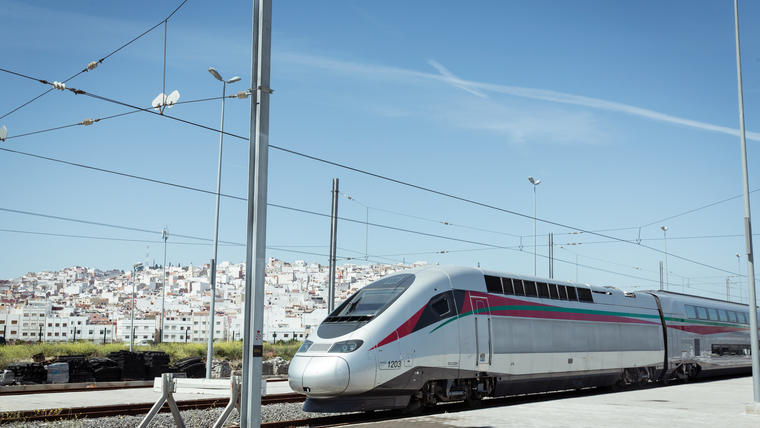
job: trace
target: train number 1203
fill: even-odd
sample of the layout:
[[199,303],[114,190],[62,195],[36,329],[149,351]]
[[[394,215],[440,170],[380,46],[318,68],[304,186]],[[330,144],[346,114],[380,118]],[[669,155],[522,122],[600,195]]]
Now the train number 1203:
[[380,362],[379,367],[381,369],[387,370],[390,369],[398,369],[402,367],[402,361],[400,360],[390,360],[386,362]]

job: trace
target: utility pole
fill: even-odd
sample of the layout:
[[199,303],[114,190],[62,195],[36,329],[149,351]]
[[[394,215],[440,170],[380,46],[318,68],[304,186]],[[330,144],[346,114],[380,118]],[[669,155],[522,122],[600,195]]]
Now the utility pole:
[[209,330],[207,348],[206,373],[206,378],[211,380],[211,373],[213,354],[215,307],[215,292],[216,270],[216,261],[214,257],[211,261],[211,290],[209,316]]
[[553,273],[553,233],[550,232],[549,235],[549,278],[554,278]]
[[663,263],[661,260],[659,263],[660,285],[659,290],[662,291],[663,291]]
[[131,332],[130,337],[130,344],[129,351],[133,353],[134,347],[134,334],[135,330],[134,325],[134,317],[136,286],[137,276],[136,278],[136,273],[143,270],[143,263],[138,263],[133,265],[133,279],[131,312],[131,321],[130,328]]
[[727,301],[730,301],[730,279],[728,276],[726,279],[726,292],[727,298],[726,296]]
[[334,177],[332,185],[332,204],[331,217],[330,240],[329,278],[328,301],[328,314],[332,313],[334,308],[335,292],[336,250],[337,222],[339,189],[339,179]]
[[252,56],[251,89],[256,95],[251,104],[249,151],[249,171],[247,209],[245,304],[243,350],[243,377],[241,397],[240,424],[242,428],[259,428],[261,424],[261,401],[263,342],[262,330],[263,326],[266,243],[269,117],[270,79],[271,29],[272,0],[253,0],[252,27]]
[[737,80],[738,92],[740,135],[743,188],[744,210],[745,242],[747,261],[749,300],[751,352],[753,380],[754,413],[760,413],[760,347],[758,341],[758,323],[756,294],[754,272],[750,204],[746,144],[743,98],[740,47],[738,9],[738,0],[734,0],[734,14],[736,49]]
[[164,242],[164,253],[163,274],[162,297],[162,305],[159,342],[162,343],[163,341],[164,325],[165,312],[166,280],[167,276],[166,257],[167,251],[168,229],[165,225],[162,231],[162,238]]

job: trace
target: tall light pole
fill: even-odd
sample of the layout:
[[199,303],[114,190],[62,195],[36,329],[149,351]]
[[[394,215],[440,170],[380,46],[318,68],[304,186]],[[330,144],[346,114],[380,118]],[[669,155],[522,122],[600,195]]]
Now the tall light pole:
[[669,282],[668,265],[668,260],[667,255],[668,257],[667,244],[667,233],[668,227],[663,225],[662,227],[661,225],[661,230],[663,230],[664,236],[665,258],[665,280],[666,290],[668,287]]
[[133,265],[133,276],[132,299],[131,312],[130,335],[130,352],[133,352],[134,344],[134,315],[135,303],[136,283],[137,279],[136,277],[136,273],[143,270],[143,263],[138,263]]
[[738,0],[734,0],[734,14],[736,49],[737,80],[740,130],[740,137],[744,208],[745,244],[747,259],[748,292],[750,338],[753,380],[753,396],[754,400],[753,407],[747,406],[747,412],[760,413],[760,345],[757,334],[758,328],[758,323],[754,268],[749,189],[745,129],[740,48],[738,6]]
[[218,169],[217,178],[216,202],[214,236],[214,245],[213,256],[211,264],[211,295],[209,319],[209,333],[207,349],[206,378],[211,378],[211,369],[213,353],[214,320],[215,308],[216,272],[218,244],[219,215],[220,207],[220,193],[222,166],[224,113],[226,90],[226,85],[242,80],[239,76],[235,76],[228,80],[224,80],[218,71],[211,67],[208,70],[212,76],[223,84],[222,98],[221,119],[219,139]]
[[740,261],[741,257],[739,253],[736,253],[737,261],[737,273],[741,274],[740,273],[741,271]]
[[165,311],[165,292],[167,272],[166,263],[167,246],[168,234],[168,228],[165,226],[162,231],[162,238],[164,242],[164,253],[163,272],[162,295],[162,306],[160,327],[160,331],[159,342],[163,342],[164,325]]
[[529,182],[533,185],[533,233],[534,249],[533,253],[534,257],[534,277],[537,271],[536,266],[536,222],[536,187],[541,183],[541,179],[535,179],[532,176],[528,178]]

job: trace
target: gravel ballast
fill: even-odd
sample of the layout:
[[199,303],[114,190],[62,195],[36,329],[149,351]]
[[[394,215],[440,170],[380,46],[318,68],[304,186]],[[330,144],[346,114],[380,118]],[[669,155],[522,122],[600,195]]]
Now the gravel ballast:
[[[73,427],[96,428],[119,428],[134,427],[138,425],[145,415],[137,416],[121,416],[72,420],[67,420],[48,422],[24,421],[1,425],[3,428],[40,427]],[[303,403],[285,403],[262,406],[262,422],[273,422],[308,418],[313,417],[327,416],[330,414],[307,413],[302,410]],[[223,407],[205,410],[188,410],[180,412],[187,428],[211,427],[222,412]],[[171,413],[158,413],[149,426],[150,428],[165,427],[176,427]],[[239,425],[239,416],[237,410],[233,410],[225,425]]]

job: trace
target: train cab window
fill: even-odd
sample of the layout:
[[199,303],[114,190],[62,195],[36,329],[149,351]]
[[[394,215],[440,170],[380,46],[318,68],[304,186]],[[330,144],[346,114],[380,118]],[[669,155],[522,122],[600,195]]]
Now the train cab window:
[[727,322],[728,320],[728,316],[725,310],[718,310],[718,312],[719,320],[722,321]]
[[718,321],[719,319],[717,314],[717,310],[716,310],[712,308],[708,308],[708,315],[710,320],[713,320]]
[[538,293],[538,297],[543,298],[548,298],[550,297],[547,283],[539,282],[537,282],[536,285]]
[[510,295],[514,295],[515,294],[513,285],[512,280],[511,278],[501,278],[502,282],[502,286],[503,288],[504,294]]
[[693,319],[697,319],[697,315],[695,307],[691,305],[685,305],[685,310],[687,318]]
[[523,281],[520,279],[514,279],[512,280],[514,287],[515,295],[521,296],[525,296],[524,285]]
[[737,314],[733,311],[727,311],[729,322],[735,323],[738,321],[737,318]]
[[745,312],[738,312],[737,314],[738,322],[742,324],[747,324],[747,313]]
[[555,299],[559,299],[559,295],[557,289],[557,285],[555,284],[548,284],[550,298]]
[[431,303],[431,309],[439,316],[443,316],[449,314],[451,310],[448,299],[445,295],[444,297],[437,300]]
[[502,284],[501,282],[501,278],[489,275],[485,275],[486,290],[491,293],[503,294]]
[[579,301],[584,302],[589,302],[593,303],[593,298],[591,290],[587,288],[577,288],[578,298]]
[[567,287],[563,285],[557,285],[558,289],[559,298],[562,300],[569,300],[568,296]]
[[537,297],[538,295],[536,287],[536,283],[533,281],[526,281],[528,280],[522,282],[524,283],[525,295],[528,297]]

